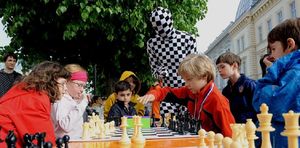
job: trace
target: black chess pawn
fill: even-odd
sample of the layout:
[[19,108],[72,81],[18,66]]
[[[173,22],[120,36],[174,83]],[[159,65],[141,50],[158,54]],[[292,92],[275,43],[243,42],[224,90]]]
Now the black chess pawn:
[[17,139],[15,135],[13,130],[11,130],[8,132],[8,136],[7,134],[5,141],[7,145],[7,148],[16,148],[16,145]]
[[56,141],[57,148],[63,148],[63,142],[64,142],[62,138],[57,138]]
[[68,148],[68,144],[70,139],[70,136],[68,135],[64,135],[63,138],[64,148]]
[[156,127],[155,121],[156,121],[153,113],[152,115],[152,120],[151,127]]
[[44,144],[44,148],[52,148],[52,146],[53,146],[51,142],[45,142]]
[[47,133],[44,132],[40,133],[36,133],[35,136],[37,140],[37,144],[39,148],[43,148],[44,147],[46,134]]

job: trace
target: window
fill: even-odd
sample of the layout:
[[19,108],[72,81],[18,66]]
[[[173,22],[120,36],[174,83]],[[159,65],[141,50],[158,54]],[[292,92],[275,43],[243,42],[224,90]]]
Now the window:
[[291,17],[294,18],[296,18],[296,12],[295,1],[292,1],[290,4]]
[[245,43],[244,36],[242,36],[241,39],[241,50],[244,50],[245,48]]
[[281,23],[283,20],[283,16],[282,11],[279,11],[277,14],[278,23]]
[[237,41],[237,50],[239,53],[241,49],[240,40],[239,38]]
[[270,18],[267,22],[268,31],[271,31],[272,27],[272,22]]
[[246,58],[242,58],[241,67],[241,73],[244,73],[245,75],[246,71]]
[[259,37],[258,35],[259,41],[260,43],[261,41],[262,43],[263,39],[262,26],[259,26],[258,29],[258,33]]

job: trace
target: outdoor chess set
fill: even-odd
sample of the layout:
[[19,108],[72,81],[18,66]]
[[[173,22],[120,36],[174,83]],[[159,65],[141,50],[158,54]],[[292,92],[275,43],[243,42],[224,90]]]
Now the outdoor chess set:
[[[84,124],[84,131],[82,139],[78,140],[72,140],[75,141],[117,141],[121,144],[133,145],[145,143],[147,140],[169,138],[167,139],[176,138],[194,137],[199,139],[199,145],[194,146],[211,147],[216,146],[226,148],[238,148],[245,147],[254,148],[255,146],[254,141],[259,138],[255,134],[256,130],[257,131],[262,133],[262,143],[261,148],[267,148],[271,147],[270,132],[275,130],[271,124],[272,114],[268,112],[268,106],[265,104],[261,104],[261,112],[258,116],[259,122],[259,127],[257,128],[250,118],[245,124],[231,124],[232,133],[232,137],[223,137],[223,135],[219,133],[215,133],[212,131],[206,131],[203,129],[198,130],[198,126],[195,126],[197,131],[196,133],[192,132],[188,132],[184,130],[180,129],[181,128],[185,129],[184,125],[183,125],[176,121],[175,127],[171,127],[174,129],[170,129],[171,124],[175,122],[169,122],[169,127],[156,127],[145,129],[141,128],[141,116],[134,116],[133,119],[134,124],[133,128],[128,128],[127,117],[122,117],[120,127],[112,126],[116,123],[112,122],[103,124],[104,122],[95,118],[91,120],[93,122]],[[285,121],[285,130],[281,134],[282,136],[286,136],[288,139],[289,148],[299,148],[298,141],[300,135],[299,122],[299,113],[294,113],[292,110],[287,113],[283,114]]]

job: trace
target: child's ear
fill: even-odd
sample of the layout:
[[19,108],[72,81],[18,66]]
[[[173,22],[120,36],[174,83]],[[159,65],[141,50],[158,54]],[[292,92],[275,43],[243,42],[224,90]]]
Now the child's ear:
[[239,69],[239,67],[238,63],[234,62],[233,64],[233,68],[234,67],[237,69]]
[[287,51],[290,52],[291,52],[297,49],[295,42],[296,41],[292,38],[288,38],[287,41]]

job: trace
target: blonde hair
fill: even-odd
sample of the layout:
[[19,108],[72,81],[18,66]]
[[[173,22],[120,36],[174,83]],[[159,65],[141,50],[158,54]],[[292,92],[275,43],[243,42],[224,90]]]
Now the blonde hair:
[[184,60],[180,63],[178,71],[178,74],[182,76],[182,75],[186,74],[192,77],[202,78],[207,77],[207,82],[208,82],[215,79],[216,72],[215,67],[213,63],[210,58],[203,54],[188,54],[190,55],[186,56]]
[[65,64],[65,69],[66,69],[71,73],[82,71],[87,71],[85,69],[78,64],[67,64],[66,66]]

